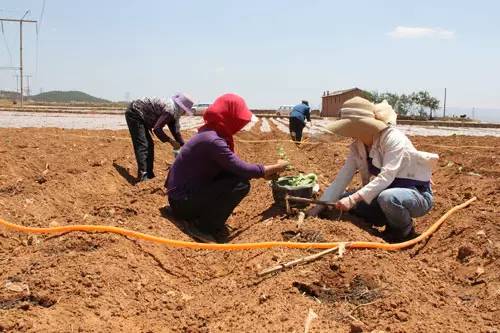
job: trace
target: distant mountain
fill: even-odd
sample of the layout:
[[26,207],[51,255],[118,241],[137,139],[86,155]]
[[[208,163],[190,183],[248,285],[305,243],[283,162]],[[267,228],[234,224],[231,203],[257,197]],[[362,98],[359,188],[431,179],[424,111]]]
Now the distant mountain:
[[32,96],[31,95],[28,99],[38,102],[44,102],[67,103],[75,102],[92,103],[111,103],[110,101],[92,96],[83,92],[79,91],[51,91]]
[[0,99],[8,99],[12,100],[21,98],[20,97],[20,94],[16,92],[10,91],[8,91],[0,90]]

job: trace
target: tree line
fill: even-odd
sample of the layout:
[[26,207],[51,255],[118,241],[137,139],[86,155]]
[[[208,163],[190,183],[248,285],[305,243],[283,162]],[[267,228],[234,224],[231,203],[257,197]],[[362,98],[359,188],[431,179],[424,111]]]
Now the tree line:
[[375,103],[379,103],[385,100],[390,104],[399,115],[408,116],[412,116],[416,115],[422,117],[433,119],[433,115],[435,115],[435,111],[439,109],[440,100],[430,95],[429,91],[420,91],[409,94],[400,94],[387,92],[381,93],[374,91],[370,92],[366,92],[368,99]]

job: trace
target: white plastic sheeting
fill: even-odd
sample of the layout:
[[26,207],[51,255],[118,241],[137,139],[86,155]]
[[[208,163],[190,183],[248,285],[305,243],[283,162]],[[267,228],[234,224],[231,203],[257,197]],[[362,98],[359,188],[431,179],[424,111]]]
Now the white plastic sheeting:
[[261,127],[260,126],[260,131],[265,133],[270,132],[271,132],[271,128],[269,123],[267,119],[266,118],[262,118]]
[[[3,111],[0,114],[0,127],[7,128],[19,128],[34,127],[39,128],[48,127],[52,127],[72,129],[109,129],[114,130],[127,129],[125,118],[123,114],[116,115],[112,114],[81,114],[59,113],[25,112]],[[494,128],[440,127],[435,126],[399,125],[397,127],[408,135],[431,136],[447,136],[454,135],[477,136],[491,136],[500,137],[500,128]],[[333,120],[325,119],[313,119],[313,125],[312,129],[305,128],[305,132],[314,136],[329,132],[324,127]],[[182,130],[195,130],[203,124],[203,117],[191,117],[182,117],[180,122]],[[284,118],[271,118],[271,122],[275,125],[279,131],[288,134],[288,119]],[[260,118],[260,131],[268,133],[272,131],[267,118]],[[248,131],[252,129],[257,123],[252,121],[243,130]]]

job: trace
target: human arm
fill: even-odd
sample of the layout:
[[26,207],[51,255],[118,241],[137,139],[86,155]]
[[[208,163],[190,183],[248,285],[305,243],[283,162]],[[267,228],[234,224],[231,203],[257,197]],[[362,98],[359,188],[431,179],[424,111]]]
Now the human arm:
[[311,122],[310,113],[310,107],[307,107],[305,111],[305,116],[308,122]]
[[[338,173],[334,180],[321,196],[320,200],[330,203],[336,202],[344,192],[346,188],[351,181],[355,174],[357,170],[355,158],[355,154],[351,146],[351,151],[343,166]],[[307,212],[307,216],[315,216],[319,214],[325,207],[324,205],[316,205]]]
[[179,120],[175,120],[177,121],[172,121],[167,123],[168,126],[170,131],[172,134],[176,142],[181,146],[183,146],[185,142],[184,141],[182,137],[182,135],[180,131],[180,124]]
[[289,162],[283,160],[279,160],[276,164],[268,165],[264,166],[264,178],[269,179],[273,179],[271,178],[277,177],[278,174],[286,170],[286,168],[289,164]]
[[176,141],[171,138],[167,135],[165,133],[163,129],[165,125],[170,123],[173,122],[173,117],[170,113],[166,112],[164,112],[158,119],[155,124],[152,130],[155,135],[157,136],[160,141],[164,143],[166,142],[170,143],[173,147],[174,149],[178,149],[181,145]]
[[265,167],[262,165],[249,163],[242,160],[230,149],[226,141],[220,138],[218,138],[211,141],[208,145],[210,156],[223,170],[247,179],[265,177]]

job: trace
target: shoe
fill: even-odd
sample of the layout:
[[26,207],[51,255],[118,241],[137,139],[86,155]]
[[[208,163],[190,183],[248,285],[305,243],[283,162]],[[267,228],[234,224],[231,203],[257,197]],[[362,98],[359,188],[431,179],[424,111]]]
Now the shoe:
[[214,232],[214,236],[218,243],[226,243],[229,241],[231,233],[228,227],[226,226],[223,227],[219,229]]
[[386,242],[391,243],[400,243],[408,241],[417,237],[421,235],[417,233],[413,227],[407,235],[403,235],[401,231],[396,229],[388,228],[386,225],[386,229],[382,232],[382,237]]
[[141,182],[146,181],[152,179],[147,172],[140,172],[139,176],[138,177],[138,182]]
[[190,236],[196,240],[200,241],[204,243],[217,243],[217,241],[214,237],[214,236],[208,233],[206,233],[197,228],[193,223],[188,222],[185,226],[185,227],[184,231]]

